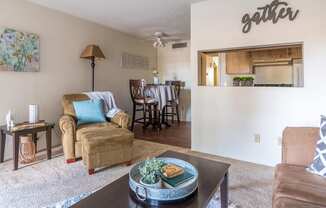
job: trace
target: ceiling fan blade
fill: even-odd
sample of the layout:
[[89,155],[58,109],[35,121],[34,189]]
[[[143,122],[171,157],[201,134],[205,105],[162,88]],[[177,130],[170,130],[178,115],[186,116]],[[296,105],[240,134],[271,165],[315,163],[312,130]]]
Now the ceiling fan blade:
[[163,40],[170,41],[180,41],[183,39],[176,37],[169,37],[167,38],[163,38]]

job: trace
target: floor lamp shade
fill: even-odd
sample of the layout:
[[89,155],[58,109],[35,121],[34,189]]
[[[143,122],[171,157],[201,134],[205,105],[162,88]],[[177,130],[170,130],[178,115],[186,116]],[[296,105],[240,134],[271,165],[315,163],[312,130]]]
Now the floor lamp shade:
[[95,45],[88,45],[84,50],[81,55],[80,58],[85,59],[87,59],[91,61],[92,73],[92,91],[94,91],[94,76],[95,64],[95,60],[98,60],[105,59],[105,57],[99,46]]

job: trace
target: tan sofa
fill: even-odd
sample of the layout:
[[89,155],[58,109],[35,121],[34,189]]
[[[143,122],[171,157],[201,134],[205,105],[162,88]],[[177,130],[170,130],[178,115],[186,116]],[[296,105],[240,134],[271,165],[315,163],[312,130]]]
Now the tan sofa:
[[286,128],[283,133],[282,156],[282,163],[277,166],[275,174],[275,178],[273,198],[273,208],[326,208],[326,178],[306,172],[305,168],[311,164],[315,154],[315,147],[319,136],[319,128]]
[[76,116],[72,102],[75,101],[89,100],[88,96],[84,94],[72,94],[68,95],[64,95],[62,101],[63,111],[64,109],[64,115],[60,118],[59,125],[62,132],[62,141],[65,159],[67,163],[75,162],[77,158],[82,158],[84,163],[89,171],[89,174],[93,174],[95,168],[106,167],[122,163],[131,164],[132,154],[132,147],[134,134],[127,129],[128,128],[129,116],[123,112],[119,112],[110,122],[90,124],[88,124],[77,126],[76,121]]

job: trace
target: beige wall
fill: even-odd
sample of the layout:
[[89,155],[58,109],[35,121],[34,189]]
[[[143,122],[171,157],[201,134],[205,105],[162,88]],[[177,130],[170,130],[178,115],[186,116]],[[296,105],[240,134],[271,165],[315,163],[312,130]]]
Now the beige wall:
[[191,42],[187,41],[188,45],[186,48],[172,49],[172,44],[167,44],[166,48],[158,48],[157,53],[157,57],[158,70],[160,74],[160,77],[163,82],[166,80],[180,80],[185,81],[186,85],[184,89],[181,91],[180,100],[180,114],[181,120],[186,121],[191,121],[191,86],[192,82],[191,78],[190,55],[190,43]]
[[[272,44],[300,42],[304,42],[304,88],[226,88],[200,87],[193,83],[192,92],[192,149],[205,152],[268,165],[274,165],[281,160],[281,149],[279,142],[283,129],[287,126],[319,126],[319,116],[326,113],[326,98],[325,94],[326,84],[325,80],[326,74],[326,64],[324,60],[326,56],[326,25],[325,18],[326,0],[309,1],[305,0],[287,0],[290,6],[300,10],[300,14],[295,21],[281,20],[276,24],[269,22],[253,25],[251,32],[243,35],[241,21],[243,14],[255,12],[257,7],[263,6],[272,2],[271,0],[253,0],[249,1],[237,0],[209,0],[192,5],[191,18],[191,64],[193,80],[197,80],[197,50],[221,49],[228,48]],[[262,143],[258,144],[254,142],[254,134],[260,134]]]
[[[60,102],[62,94],[68,93],[81,92],[90,90],[91,86],[91,72],[89,64],[86,61],[79,59],[79,55],[86,45],[92,43],[99,44],[107,58],[96,66],[96,88],[99,90],[110,90],[115,94],[118,105],[123,109],[131,111],[131,102],[129,99],[128,82],[129,78],[151,78],[151,70],[146,71],[142,70],[128,70],[120,68],[120,56],[123,51],[150,57],[151,63],[151,68],[156,67],[156,51],[148,44],[129,36],[102,26],[35,5],[22,0],[0,0],[0,26],[4,26],[23,31],[35,33],[40,36],[41,54],[41,71],[38,73],[26,73],[0,72],[0,87],[1,91],[0,112],[0,123],[4,125],[6,112],[10,109],[14,109],[16,121],[25,121],[28,117],[28,104],[35,103],[40,105],[40,110],[41,118],[56,123],[62,113]],[[11,156],[11,142],[8,138],[6,149],[6,157]],[[53,145],[58,144],[61,142],[56,136]],[[42,144],[44,139],[40,139]],[[40,149],[45,145],[40,145]]]

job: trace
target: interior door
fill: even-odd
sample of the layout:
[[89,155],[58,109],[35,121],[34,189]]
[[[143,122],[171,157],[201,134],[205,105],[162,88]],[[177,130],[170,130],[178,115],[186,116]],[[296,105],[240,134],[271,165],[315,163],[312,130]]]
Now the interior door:
[[206,78],[207,74],[206,70],[207,68],[207,64],[209,64],[207,60],[208,60],[208,56],[207,55],[203,53],[199,53],[199,60],[198,60],[199,62],[198,67],[199,71],[198,76],[198,85],[203,86],[207,85],[206,84]]

